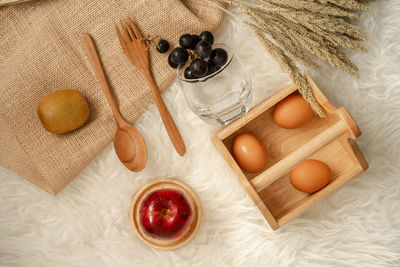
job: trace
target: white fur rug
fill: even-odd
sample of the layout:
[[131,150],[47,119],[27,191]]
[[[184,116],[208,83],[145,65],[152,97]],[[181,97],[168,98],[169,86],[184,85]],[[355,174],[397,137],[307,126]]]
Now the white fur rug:
[[[232,266],[400,266],[400,62],[400,1],[392,0],[370,4],[372,11],[361,16],[362,29],[374,44],[366,55],[350,52],[351,57],[360,67],[361,78],[357,80],[344,73],[324,65],[319,73],[307,70],[333,103],[347,108],[359,124],[364,133],[358,142],[370,165],[370,169],[278,231],[273,232],[240,185],[211,142],[210,136],[220,128],[205,124],[191,113],[176,83],[163,95],[186,142],[188,152],[182,159],[175,153],[162,124],[156,107],[152,106],[135,126],[144,134],[150,157],[146,169],[138,174],[130,172],[120,164],[111,145],[102,153],[66,188],[55,198],[41,191],[11,172],[0,167],[0,266],[7,266]],[[199,232],[189,244],[175,251],[157,251],[141,243],[132,230],[128,216],[128,208],[134,194],[143,184],[161,177],[177,177],[192,187],[200,199],[204,215]],[[265,51],[248,29],[231,18],[227,18],[217,37],[233,46],[252,77],[255,103],[260,101],[288,83],[289,79]]]

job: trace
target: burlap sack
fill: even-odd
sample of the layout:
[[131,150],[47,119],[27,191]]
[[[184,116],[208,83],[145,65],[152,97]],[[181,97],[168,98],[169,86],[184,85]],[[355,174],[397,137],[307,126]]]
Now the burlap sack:
[[[206,29],[215,31],[223,19],[223,12],[198,0],[120,0],[116,1],[100,0],[35,0],[24,4],[0,8],[0,86],[1,90],[0,117],[0,164],[18,174],[51,194],[56,194],[70,182],[91,160],[111,142],[116,126],[111,111],[84,53],[79,37],[82,32],[89,32],[95,41],[116,100],[124,118],[133,124],[152,102],[151,94],[143,77],[127,59],[121,50],[115,31],[114,24],[120,20],[129,16],[136,22],[142,33],[159,36],[169,41],[175,47],[179,36],[184,33],[199,33]],[[88,122],[81,128],[65,135],[54,135],[44,130],[37,116],[37,104],[44,95],[61,88],[74,88],[80,90],[86,97],[89,103],[91,114]],[[155,80],[161,90],[166,89],[175,78],[173,70],[167,64],[167,54],[158,54],[153,47],[151,51],[152,68]]]

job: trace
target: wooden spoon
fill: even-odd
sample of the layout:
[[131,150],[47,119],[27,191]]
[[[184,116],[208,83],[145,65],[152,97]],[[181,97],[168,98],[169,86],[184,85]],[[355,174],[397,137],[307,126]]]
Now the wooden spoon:
[[107,81],[96,47],[90,35],[86,33],[81,33],[81,41],[88,59],[92,66],[103,91],[108,101],[118,125],[114,138],[114,148],[118,157],[123,164],[129,169],[136,172],[140,171],[145,167],[147,160],[147,155],[146,146],[143,138],[139,131],[123,119],[113,99],[110,88]]

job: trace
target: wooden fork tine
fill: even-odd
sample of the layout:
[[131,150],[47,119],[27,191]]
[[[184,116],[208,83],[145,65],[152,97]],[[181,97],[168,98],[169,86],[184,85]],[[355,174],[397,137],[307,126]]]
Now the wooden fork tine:
[[120,23],[120,24],[122,28],[123,34],[125,38],[126,43],[128,43],[135,39],[134,35],[132,38],[126,29],[124,24],[121,20]]
[[120,42],[121,46],[125,52],[126,49],[126,43],[123,37],[117,24],[115,24],[117,35]]
[[130,27],[128,22],[126,21],[125,20],[126,27],[129,33],[132,38],[131,37],[132,41],[133,41],[137,39],[137,37],[132,30],[132,28]]
[[130,25],[134,32],[137,38],[138,40],[139,38],[139,40],[143,38],[140,32],[135,25],[130,17],[128,17],[128,22],[129,20]]

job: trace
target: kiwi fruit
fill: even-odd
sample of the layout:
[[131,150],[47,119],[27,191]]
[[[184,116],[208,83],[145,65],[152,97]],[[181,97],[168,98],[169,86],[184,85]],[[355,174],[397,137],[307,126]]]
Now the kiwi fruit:
[[39,101],[38,108],[38,116],[44,128],[48,131],[55,134],[62,134],[70,132],[82,126],[87,120],[89,116],[89,106],[85,98],[80,91],[73,89],[64,89],[60,90],[57,90],[45,96]]

